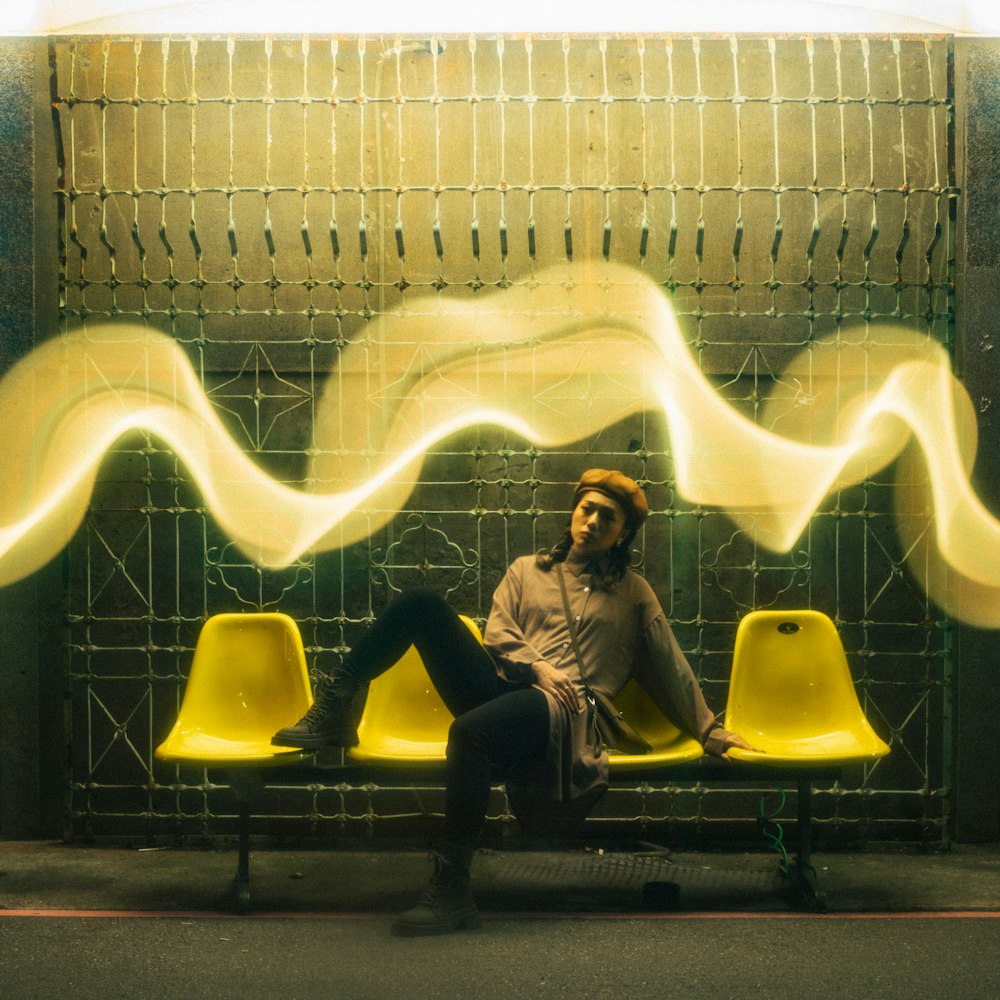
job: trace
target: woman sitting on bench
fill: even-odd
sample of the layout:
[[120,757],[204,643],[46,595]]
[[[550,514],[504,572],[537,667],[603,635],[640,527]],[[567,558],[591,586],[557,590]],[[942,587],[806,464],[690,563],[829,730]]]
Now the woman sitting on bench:
[[592,807],[608,785],[608,757],[595,727],[595,697],[615,695],[634,676],[668,717],[717,757],[746,741],[719,726],[648,582],[629,568],[631,543],[648,513],[647,499],[637,483],[620,472],[595,469],[585,472],[576,487],[570,526],[550,552],[514,560],[496,591],[482,645],[440,595],[423,587],[405,592],[390,604],[316,694],[314,705],[300,722],[275,733],[273,744],[313,749],[358,743],[351,703],[358,688],[390,668],[413,644],[440,696],[454,716],[447,743],[445,826],[430,884],[418,904],[395,920],[394,931],[400,934],[436,934],[479,925],[479,916],[469,885],[469,868],[496,774],[529,795],[552,802]]

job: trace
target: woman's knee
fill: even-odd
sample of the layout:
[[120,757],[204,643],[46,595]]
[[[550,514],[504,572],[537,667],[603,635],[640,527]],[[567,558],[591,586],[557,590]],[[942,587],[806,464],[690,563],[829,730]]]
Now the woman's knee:
[[451,760],[457,756],[486,756],[495,764],[538,760],[544,754],[548,738],[549,720],[547,703],[543,693],[533,687],[501,696],[455,718],[450,727],[446,754]]
[[432,588],[423,586],[409,588],[404,591],[395,599],[394,604],[397,611],[418,619],[425,619],[432,618],[445,612],[455,614],[443,597]]
[[459,755],[481,752],[489,746],[489,741],[482,726],[476,724],[475,716],[471,713],[464,713],[453,720],[449,730],[446,751],[447,759],[453,759]]

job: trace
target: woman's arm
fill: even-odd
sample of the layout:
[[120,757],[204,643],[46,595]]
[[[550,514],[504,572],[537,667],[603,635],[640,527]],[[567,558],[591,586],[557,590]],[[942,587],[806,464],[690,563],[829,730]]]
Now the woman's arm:
[[732,747],[750,747],[740,735],[727,730],[719,724],[707,704],[696,678],[667,621],[665,614],[661,611],[645,629],[633,672],[635,678],[665,715],[680,728],[697,739],[710,755],[721,757]]
[[509,568],[494,593],[493,600],[483,639],[484,643],[504,677],[513,681],[535,682],[533,665],[545,659],[526,639],[519,621],[519,614],[522,590],[521,565],[516,560]]

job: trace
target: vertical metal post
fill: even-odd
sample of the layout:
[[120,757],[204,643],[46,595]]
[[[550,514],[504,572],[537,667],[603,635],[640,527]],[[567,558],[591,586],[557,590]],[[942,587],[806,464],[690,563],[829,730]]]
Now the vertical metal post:
[[812,779],[807,776],[800,776],[797,780],[797,823],[798,841],[795,863],[789,870],[790,888],[796,903],[807,910],[818,911],[826,909],[825,898],[818,888],[815,870],[811,862],[812,820]]
[[251,908],[250,893],[249,861],[250,805],[252,795],[262,789],[263,783],[259,774],[252,770],[230,771],[229,781],[237,803],[238,837],[238,857],[235,883],[237,911],[241,914],[248,914]]

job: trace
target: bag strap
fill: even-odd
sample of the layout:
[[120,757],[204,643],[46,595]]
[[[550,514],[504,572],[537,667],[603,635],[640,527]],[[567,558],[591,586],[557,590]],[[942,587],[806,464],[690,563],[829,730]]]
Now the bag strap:
[[593,704],[595,700],[587,679],[585,662],[579,646],[563,570],[561,563],[556,563],[555,567],[560,588],[564,612],[571,641],[580,669],[581,679],[584,689],[589,701]]
[[[590,712],[591,723],[595,740],[608,746],[621,748],[633,753],[645,753],[651,750],[650,744],[625,721],[615,707],[606,696],[598,696],[592,689],[587,680],[585,663],[578,642],[561,563],[557,563],[556,568],[569,635],[579,664],[581,679]],[[611,726],[611,732],[605,734],[606,726]]]

